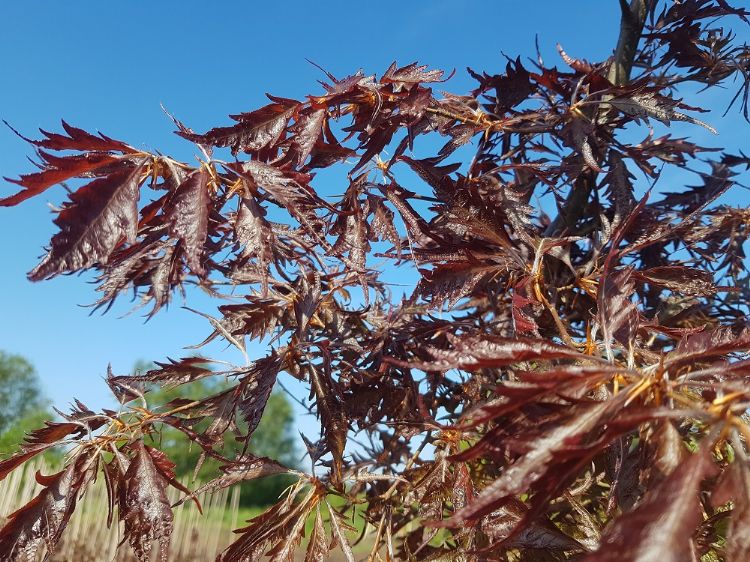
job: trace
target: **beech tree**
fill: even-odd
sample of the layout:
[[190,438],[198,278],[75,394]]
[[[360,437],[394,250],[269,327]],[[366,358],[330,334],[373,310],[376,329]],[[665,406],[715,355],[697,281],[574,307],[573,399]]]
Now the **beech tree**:
[[[80,402],[65,418],[29,434],[21,452],[0,462],[0,478],[51,446],[68,446],[67,466],[59,474],[40,476],[41,495],[12,515],[0,532],[0,560],[29,560],[42,546],[53,552],[81,496],[100,471],[110,492],[109,523],[119,519],[138,560],[148,560],[155,541],[166,560],[173,520],[166,487],[177,486],[189,501],[198,493],[277,473],[293,473],[299,479],[280,501],[242,528],[219,561],[291,560],[298,548],[306,547],[306,560],[325,560],[334,546],[354,562],[347,521],[355,512],[371,524],[372,560],[672,561],[750,559],[750,373],[746,242],[749,212],[725,202],[750,158],[669,133],[671,123],[713,130],[703,102],[715,88],[733,88],[732,108],[748,120],[750,49],[730,29],[748,24],[750,12],[725,0],[620,0],[623,21],[612,57],[598,63],[559,48],[560,61],[508,59],[504,67],[475,73],[476,89],[466,94],[436,93],[448,76],[416,63],[338,78],[328,73],[315,93],[301,100],[269,95],[269,103],[201,134],[174,117],[177,134],[195,145],[203,158],[196,166],[68,125],[29,141],[39,156],[39,170],[10,180],[22,189],[0,201],[11,207],[64,182],[82,179],[54,219],[60,230],[28,278],[34,282],[81,270],[97,272],[98,306],[106,309],[122,294],[132,290],[154,316],[188,283],[226,300],[210,323],[209,339],[221,338],[245,352],[249,340],[268,350],[235,367],[191,358],[164,360],[145,374],[107,377],[121,409],[93,412]],[[321,440],[308,443],[313,466],[308,473],[247,452],[262,411],[279,377],[294,377],[309,388],[311,407],[320,420]],[[167,427],[179,430],[222,466],[223,475],[192,491],[176,480],[170,458],[143,440]],[[145,386],[175,386],[207,377],[227,377],[233,385],[211,396],[154,404]],[[402,297],[384,280],[393,270],[418,273],[419,281]],[[673,168],[696,176],[687,185],[660,185],[660,173]],[[245,445],[236,456],[224,456],[218,446],[228,431]],[[341,169],[341,183],[314,179],[321,168]],[[423,157],[440,136],[442,147]]]

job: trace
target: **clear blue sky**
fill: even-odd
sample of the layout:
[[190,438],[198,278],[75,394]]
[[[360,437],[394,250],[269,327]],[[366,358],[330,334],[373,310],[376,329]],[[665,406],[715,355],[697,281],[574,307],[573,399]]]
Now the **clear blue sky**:
[[[98,130],[136,146],[158,150],[192,162],[193,146],[171,134],[173,127],[160,110],[160,102],[196,131],[227,123],[226,114],[251,110],[264,102],[264,91],[291,98],[319,92],[320,72],[304,60],[312,59],[339,77],[362,68],[368,73],[382,73],[394,59],[403,64],[416,61],[458,73],[443,89],[463,94],[473,87],[464,67],[498,73],[506,66],[502,54],[534,56],[534,38],[537,33],[546,61],[562,66],[554,47],[558,41],[572,55],[599,61],[609,55],[615,42],[619,20],[617,0],[553,0],[322,2],[198,2],[194,1],[124,2],[35,2],[7,0],[0,3],[0,65],[4,80],[0,93],[0,116],[32,138],[38,127],[56,131],[61,117],[79,127]],[[160,360],[189,353],[181,347],[201,341],[210,331],[206,321],[180,308],[180,300],[145,324],[140,312],[120,319],[131,307],[124,300],[104,317],[80,306],[95,300],[90,277],[63,277],[33,285],[25,277],[55,230],[47,204],[59,204],[66,194],[58,187],[11,210],[0,208],[0,349],[27,356],[39,370],[47,395],[62,408],[75,396],[91,407],[112,405],[102,378],[110,361],[116,373],[127,373],[137,359]],[[0,176],[13,176],[30,171],[28,147],[7,129],[0,129]],[[722,136],[717,140],[701,130],[690,129],[698,141],[740,146],[738,115],[720,120],[722,109],[702,118],[719,127]],[[211,314],[219,303],[200,297],[189,304]],[[219,345],[203,350],[209,356],[239,358]],[[0,180],[0,194],[13,193],[15,187]]]

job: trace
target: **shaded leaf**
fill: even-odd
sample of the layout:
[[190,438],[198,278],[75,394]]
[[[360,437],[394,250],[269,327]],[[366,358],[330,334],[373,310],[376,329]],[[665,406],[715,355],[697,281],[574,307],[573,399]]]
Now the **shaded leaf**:
[[[591,404],[582,404],[573,409],[563,423],[528,440],[523,444],[524,454],[512,464],[503,470],[493,482],[479,492],[478,496],[466,507],[458,511],[443,524],[447,526],[457,526],[476,519],[493,511],[506,502],[510,498],[527,492],[537,481],[554,473],[559,477],[564,473],[558,467],[564,467],[573,460],[577,462],[585,461],[592,454],[584,446],[591,434],[606,423],[615,410],[620,408],[617,400]],[[561,485],[556,481],[555,486]]]
[[598,298],[598,321],[602,329],[604,342],[609,358],[613,358],[612,343],[614,339],[623,345],[628,353],[632,354],[639,318],[637,306],[631,299],[634,292],[634,284],[631,278],[633,272],[632,268],[624,268],[604,276],[600,282]]
[[729,469],[732,486],[734,505],[731,514],[730,524],[726,537],[726,554],[727,560],[744,560],[750,556],[750,467],[746,459],[740,459]]
[[658,487],[647,493],[642,502],[632,511],[622,516],[605,532],[599,550],[583,558],[585,562],[621,561],[626,560],[636,562],[679,562],[691,559],[692,546],[690,540],[694,530],[702,520],[698,498],[701,480],[706,476],[712,464],[708,451],[700,450],[682,464]]
[[[585,550],[581,544],[558,529],[546,519],[540,523],[532,523],[513,537],[506,543],[509,548],[527,548],[543,550],[578,551]],[[523,503],[515,499],[511,499],[503,506],[484,517],[481,522],[481,529],[492,541],[501,542],[511,536],[517,526],[523,519],[528,509]]]

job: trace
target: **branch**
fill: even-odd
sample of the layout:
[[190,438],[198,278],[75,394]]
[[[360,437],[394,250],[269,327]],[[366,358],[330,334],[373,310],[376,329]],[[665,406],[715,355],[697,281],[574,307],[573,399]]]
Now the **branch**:
[[[631,0],[629,6],[626,0],[620,0],[621,16],[620,31],[613,61],[607,76],[608,80],[616,86],[622,86],[628,83],[648,11],[648,7],[655,0]],[[581,175],[578,181],[574,184],[573,188],[558,215],[545,231],[545,237],[558,235],[561,231],[572,229],[581,217],[585,211],[590,194],[595,184],[595,176],[590,173]]]
[[626,0],[620,0],[621,16],[620,33],[614,55],[614,59],[607,76],[608,80],[616,86],[623,86],[630,80],[630,76],[641,34],[645,23],[649,5],[654,0],[631,0],[629,7]]

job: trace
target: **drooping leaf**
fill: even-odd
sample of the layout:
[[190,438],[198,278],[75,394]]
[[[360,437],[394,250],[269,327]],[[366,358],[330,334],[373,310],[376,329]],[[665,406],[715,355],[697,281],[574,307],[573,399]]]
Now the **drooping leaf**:
[[631,268],[626,268],[611,273],[603,278],[600,283],[598,299],[598,320],[602,329],[604,342],[609,358],[613,357],[612,343],[614,339],[624,346],[626,351],[631,354],[639,321],[639,315],[637,305],[631,300],[634,290]]
[[326,206],[305,182],[309,178],[303,174],[291,175],[276,167],[253,160],[243,163],[241,175],[248,180],[253,188],[260,187],[264,189],[304,227],[310,235],[316,238],[321,236],[324,226],[320,218],[316,213],[317,209]]
[[366,220],[365,210],[359,196],[362,189],[362,183],[364,176],[353,180],[346,192],[341,203],[341,212],[338,219],[332,226],[330,233],[339,236],[332,248],[333,253],[339,255],[346,253],[346,262],[360,281],[363,291],[365,306],[369,305],[369,292],[365,278],[367,256],[370,250],[369,238],[371,238],[369,226]]
[[208,189],[209,174],[204,166],[199,169],[191,174],[178,186],[169,206],[170,235],[179,240],[186,256],[186,261],[193,272],[198,275],[205,275],[203,260],[208,229],[209,206],[211,199]]
[[299,544],[307,517],[319,505],[321,491],[314,486],[310,488],[301,500],[295,501],[301,487],[297,486],[291,491],[289,496],[280,501],[261,514],[252,519],[249,526],[235,531],[241,536],[217,557],[217,562],[242,562],[261,559],[264,553],[268,553],[281,562],[291,562],[294,552]]
[[173,516],[166,490],[169,483],[167,478],[157,467],[151,455],[141,441],[137,441],[132,447],[134,455],[123,477],[123,481],[120,487],[120,518],[124,523],[124,539],[128,540],[139,562],[146,562],[150,560],[153,541],[158,541],[160,560],[166,562],[169,556],[170,537],[173,529]]
[[238,385],[207,398],[195,407],[198,415],[214,418],[203,434],[206,438],[218,441],[225,432],[231,428],[238,429],[237,422],[238,414],[246,426],[245,434],[242,439],[247,441],[257,427],[282,365],[282,357],[274,352],[269,356],[255,362],[247,368],[234,374],[239,377]]
[[327,559],[330,551],[329,545],[319,507],[317,507],[315,518],[306,552],[304,562],[315,562]]
[[344,532],[344,529],[347,528],[342,520],[344,518],[329,504],[327,504],[330,515],[330,522],[334,544],[339,546],[347,562],[355,562],[355,559],[352,548],[349,541]]
[[326,115],[325,110],[319,108],[302,113],[292,129],[293,137],[288,156],[293,166],[300,169],[312,152],[322,134]]
[[730,469],[730,479],[734,493],[733,500],[734,505],[731,514],[730,524],[726,537],[726,552],[727,560],[742,560],[750,556],[750,528],[748,524],[750,520],[750,466],[748,466],[747,459],[742,458],[737,460]]
[[52,238],[50,251],[40,263],[28,275],[32,281],[37,281],[63,273],[79,271],[99,263],[106,263],[113,251],[123,242],[134,244],[137,235],[139,186],[146,168],[146,159],[135,159],[132,163],[124,162],[114,171],[108,175],[93,181],[73,193],[55,220],[61,231]]
[[264,297],[268,289],[268,266],[273,262],[275,255],[275,235],[272,227],[266,218],[266,211],[251,197],[243,197],[240,202],[240,206],[235,219],[234,229],[237,240],[242,246],[242,259],[256,258],[256,266],[260,273]]

